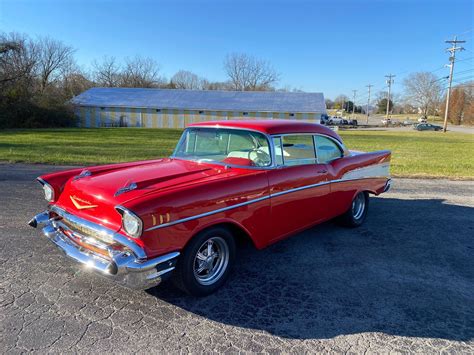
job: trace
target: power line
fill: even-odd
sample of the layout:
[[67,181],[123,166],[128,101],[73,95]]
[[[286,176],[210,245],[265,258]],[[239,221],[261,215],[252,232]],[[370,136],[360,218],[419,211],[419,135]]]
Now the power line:
[[[469,58],[460,59],[462,60],[457,60],[457,64],[458,63],[464,62],[468,60],[472,60],[474,57],[467,57]],[[464,43],[467,41],[458,41],[458,43]],[[461,49],[464,50],[464,48]],[[449,52],[449,49],[448,50]]]
[[461,33],[456,35],[457,37],[461,37],[468,33],[472,32],[473,31],[472,27],[471,29],[465,31]]
[[457,77],[458,80],[466,80],[474,78],[474,75],[469,75],[465,76]]
[[453,40],[449,40],[444,42],[447,43],[452,44],[452,47],[451,47],[446,50],[450,53],[449,62],[450,60],[449,68],[450,66],[449,83],[447,94],[446,103],[445,115],[444,119],[443,132],[446,132],[447,128],[447,124],[449,109],[449,103],[452,85],[453,75],[455,60],[456,53],[457,51],[461,51],[465,48],[461,47],[458,47],[457,44],[460,43],[464,43],[467,41],[461,41],[457,40],[457,36],[455,36]]
[[474,69],[467,69],[469,70],[459,71],[461,72],[456,72],[456,75],[458,75],[474,71]]

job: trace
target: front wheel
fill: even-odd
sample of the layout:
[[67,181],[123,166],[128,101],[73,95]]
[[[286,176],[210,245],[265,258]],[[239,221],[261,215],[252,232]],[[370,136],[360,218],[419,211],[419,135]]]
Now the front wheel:
[[368,211],[369,201],[369,197],[368,193],[364,191],[357,194],[352,201],[351,206],[343,215],[339,217],[339,222],[344,226],[352,228],[358,227],[363,224],[366,218]]
[[214,292],[225,283],[229,275],[235,259],[235,243],[233,235],[227,228],[221,227],[214,227],[200,233],[193,238],[185,249],[182,255],[178,261],[176,269],[173,276],[173,280],[176,286],[188,294],[195,296],[205,296]]

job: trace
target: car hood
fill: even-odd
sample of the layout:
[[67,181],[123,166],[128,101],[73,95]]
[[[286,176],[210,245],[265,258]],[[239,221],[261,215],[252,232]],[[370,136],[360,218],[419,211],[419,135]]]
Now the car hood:
[[[208,164],[176,159],[163,159],[155,161],[114,170],[100,171],[95,172],[91,168],[91,175],[78,178],[73,178],[68,181],[56,204],[74,214],[116,230],[121,227],[121,217],[114,207],[123,204],[144,195],[184,185],[221,174],[226,170],[218,165]],[[136,188],[127,191],[131,185]],[[119,191],[125,188],[124,192]]]

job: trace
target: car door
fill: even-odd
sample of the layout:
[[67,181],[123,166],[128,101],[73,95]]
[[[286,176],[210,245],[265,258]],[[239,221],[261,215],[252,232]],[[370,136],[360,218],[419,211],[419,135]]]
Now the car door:
[[328,218],[332,218],[344,213],[351,202],[357,187],[354,183],[341,181],[341,179],[347,170],[347,169],[352,167],[354,163],[352,163],[344,158],[344,147],[332,138],[322,135],[315,135],[316,152],[318,159],[318,163],[325,166],[329,174],[328,178],[331,182],[330,189],[331,191],[329,201],[327,206]]
[[293,135],[285,135],[273,138],[277,168],[268,171],[271,200],[271,225],[273,240],[277,240],[326,218],[328,214],[327,207],[330,190],[328,178],[328,171],[325,164],[318,164],[316,157],[313,135],[309,134],[297,134]]

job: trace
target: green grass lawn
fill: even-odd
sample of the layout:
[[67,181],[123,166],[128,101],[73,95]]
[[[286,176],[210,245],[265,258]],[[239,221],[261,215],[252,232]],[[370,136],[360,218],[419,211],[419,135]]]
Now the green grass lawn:
[[[137,129],[131,128],[103,129],[64,129],[12,130],[0,131],[0,161],[15,162],[81,165],[139,160],[170,155],[182,131],[174,129]],[[445,134],[438,132],[360,131],[344,131],[340,133],[349,149],[369,151],[388,149],[392,151],[392,175],[402,177],[444,177],[456,179],[474,179],[474,135],[450,132]]]

